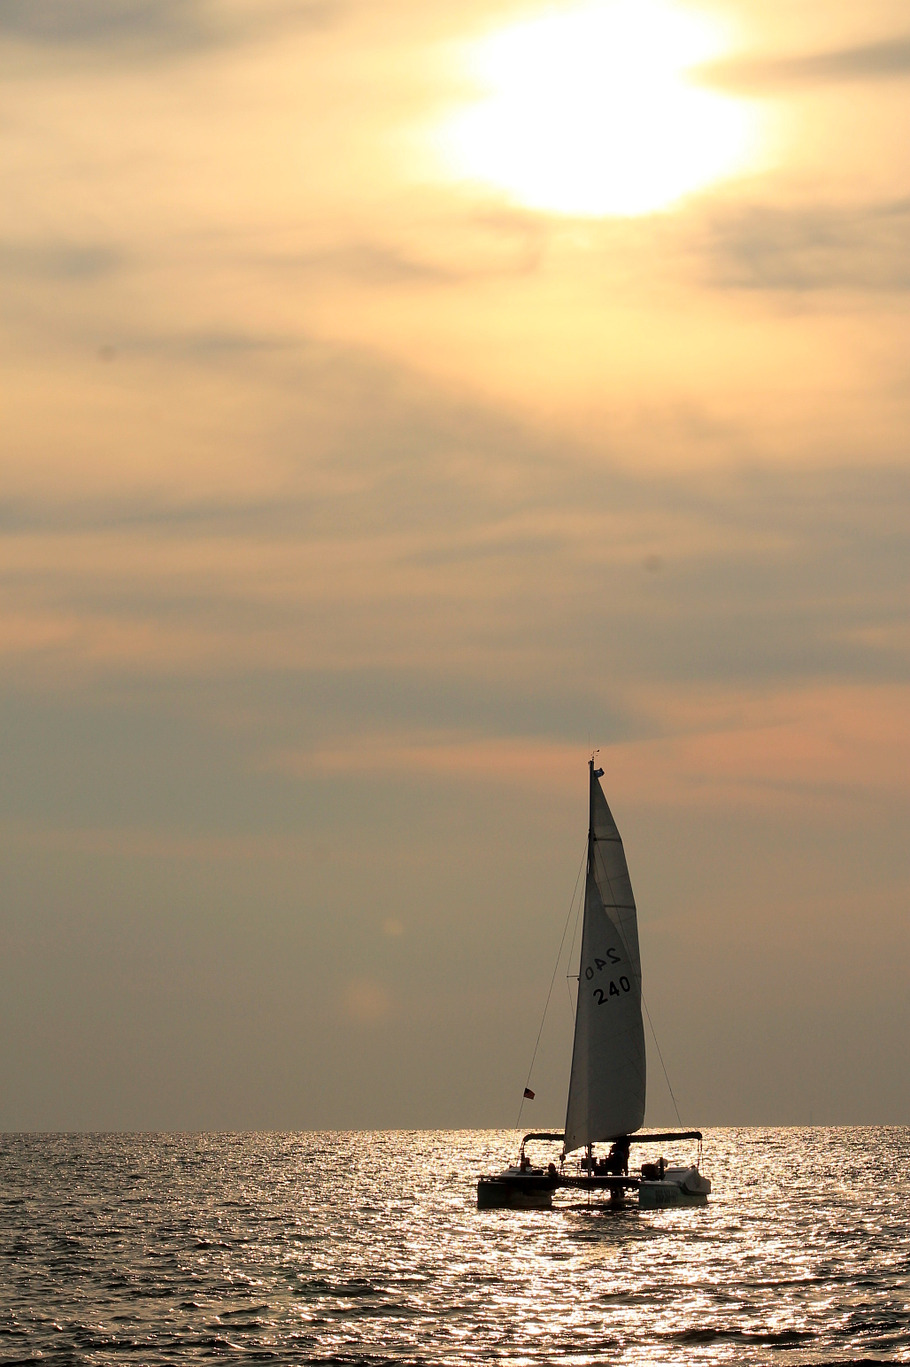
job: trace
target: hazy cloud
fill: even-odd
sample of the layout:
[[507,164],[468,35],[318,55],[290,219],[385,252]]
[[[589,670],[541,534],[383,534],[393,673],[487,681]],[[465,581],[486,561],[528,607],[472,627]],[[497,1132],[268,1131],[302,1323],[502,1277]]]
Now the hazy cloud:
[[704,83],[745,93],[774,93],[795,86],[824,84],[860,80],[883,80],[904,77],[910,72],[910,35],[899,35],[872,43],[796,57],[765,59],[735,59],[706,66],[699,71],[700,78]]
[[483,250],[436,260],[429,256],[419,256],[402,248],[377,242],[359,241],[325,250],[270,259],[270,264],[305,275],[339,277],[357,284],[381,287],[419,285],[449,285],[504,276],[524,276],[533,272],[540,263],[545,233],[536,225],[523,224],[517,228],[487,224],[488,240]]
[[216,31],[207,15],[208,7],[199,0],[39,0],[0,0],[0,34],[46,46],[136,44],[171,47],[197,46],[214,37]]
[[461,278],[458,273],[441,265],[421,260],[395,248],[369,243],[357,243],[342,247],[281,258],[276,263],[282,268],[302,274],[337,276],[362,284],[384,286],[428,283],[433,284],[449,284]]
[[904,291],[910,288],[910,200],[903,199],[887,203],[844,207],[811,207],[791,210],[760,206],[742,210],[714,222],[712,250],[714,279],[719,283],[747,288],[803,291],[838,289],[877,291]]
[[0,272],[46,279],[56,282],[67,280],[77,281],[92,280],[111,274],[122,265],[125,256],[118,248],[102,243],[32,242],[0,241]]
[[108,51],[144,56],[197,49],[270,31],[276,24],[294,26],[327,24],[339,11],[337,0],[267,0],[257,6],[217,6],[209,0],[0,0],[0,36],[48,49],[79,49],[101,53]]

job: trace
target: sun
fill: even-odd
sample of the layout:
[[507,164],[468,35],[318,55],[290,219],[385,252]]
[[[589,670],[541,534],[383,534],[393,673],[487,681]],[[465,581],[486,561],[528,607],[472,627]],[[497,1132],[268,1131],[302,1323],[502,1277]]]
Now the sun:
[[689,75],[694,67],[717,58],[725,51],[723,36],[707,17],[660,0],[603,0],[569,8],[548,9],[472,44],[464,56],[479,98],[453,113],[440,132],[443,154],[450,174],[496,187],[514,202],[536,209],[575,216],[640,215],[663,209],[685,195],[748,165],[756,139],[755,117],[749,105],[695,85]]

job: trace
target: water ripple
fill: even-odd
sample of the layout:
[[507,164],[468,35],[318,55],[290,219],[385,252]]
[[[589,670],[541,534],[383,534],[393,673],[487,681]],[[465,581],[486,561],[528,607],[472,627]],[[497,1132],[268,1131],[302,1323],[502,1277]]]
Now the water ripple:
[[716,1194],[707,1209],[621,1213],[575,1200],[549,1212],[476,1211],[474,1177],[515,1151],[515,1136],[490,1132],[266,1135],[0,1136],[0,1363],[91,1367],[128,1362],[148,1367],[215,1360],[361,1367],[458,1367],[494,1362],[502,1367],[592,1367],[596,1364],[815,1367],[910,1362],[910,1194],[907,1129],[717,1130],[705,1146]]

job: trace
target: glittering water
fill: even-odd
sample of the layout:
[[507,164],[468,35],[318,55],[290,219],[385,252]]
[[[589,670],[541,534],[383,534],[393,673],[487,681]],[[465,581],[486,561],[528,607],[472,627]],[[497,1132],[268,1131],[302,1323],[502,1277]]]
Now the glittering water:
[[0,1137],[0,1362],[176,1364],[209,1358],[305,1364],[679,1364],[793,1364],[910,1362],[910,1130],[890,1129],[719,1130],[707,1133],[704,1168],[716,1190],[707,1209],[617,1212],[582,1203],[546,1212],[476,1211],[473,1179],[515,1152],[514,1133],[460,1132]]

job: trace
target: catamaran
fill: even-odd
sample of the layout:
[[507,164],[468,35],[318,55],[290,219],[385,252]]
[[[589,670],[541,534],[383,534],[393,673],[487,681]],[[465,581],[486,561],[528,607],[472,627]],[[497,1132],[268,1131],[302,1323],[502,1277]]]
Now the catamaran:
[[[479,1178],[476,1201],[481,1208],[548,1208],[560,1187],[601,1193],[616,1207],[634,1192],[642,1208],[705,1204],[712,1185],[700,1172],[702,1133],[695,1129],[643,1134],[646,1092],[646,1068],[637,913],[622,841],[599,782],[604,772],[589,761],[590,798],[584,908],[573,1049],[564,1132],[531,1132],[522,1138],[517,1162],[498,1174]],[[698,1160],[694,1163],[672,1164],[662,1157],[630,1171],[629,1157],[632,1144],[668,1144],[679,1141],[698,1141]],[[531,1158],[528,1147],[551,1143],[562,1144],[557,1162]],[[597,1153],[597,1145],[610,1144],[609,1153]]]

